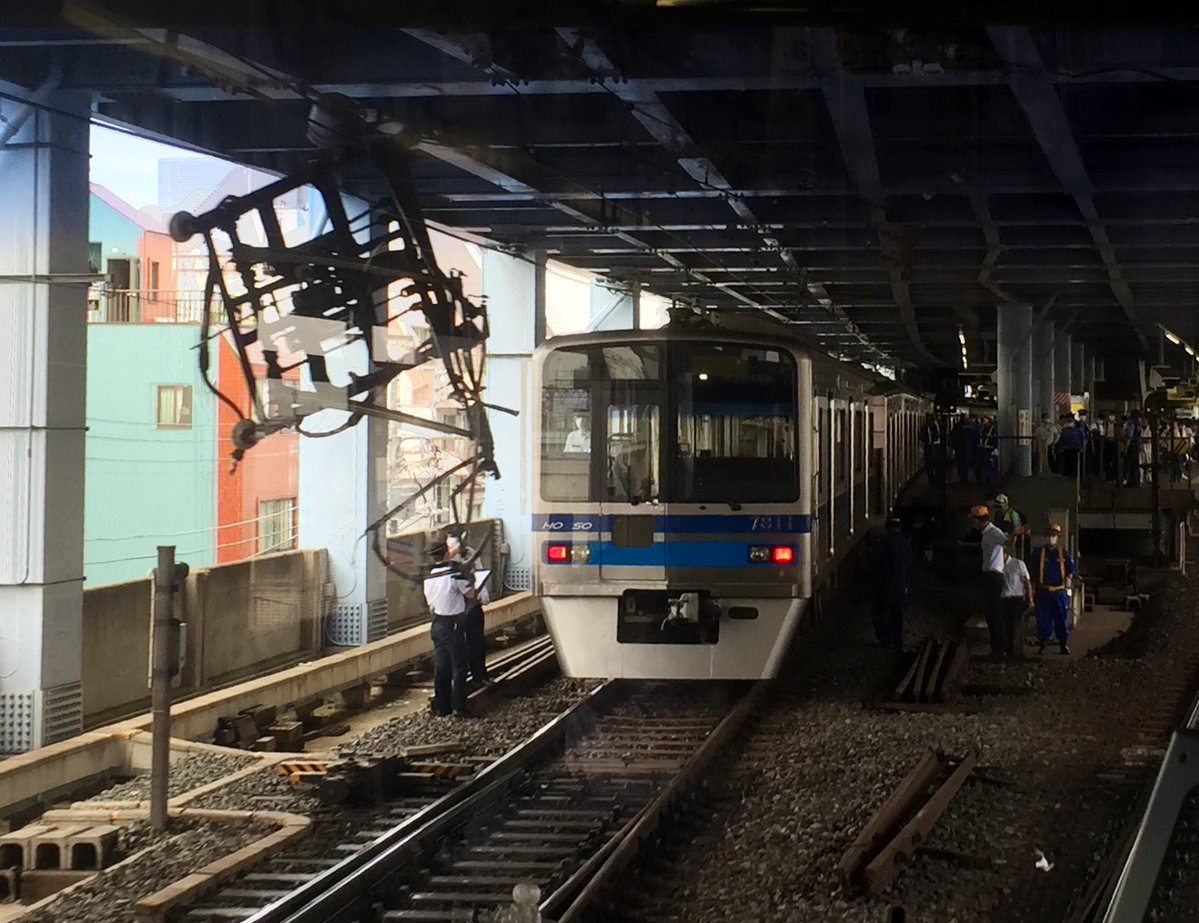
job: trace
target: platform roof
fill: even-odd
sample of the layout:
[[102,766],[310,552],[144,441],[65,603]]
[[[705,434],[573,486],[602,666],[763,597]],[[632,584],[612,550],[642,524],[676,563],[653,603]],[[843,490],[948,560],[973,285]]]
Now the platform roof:
[[[554,258],[664,295],[716,306],[753,305],[803,322],[835,352],[933,368],[960,368],[959,330],[966,335],[973,367],[994,363],[995,305],[1027,302],[1105,354],[1146,348],[1156,358],[1161,323],[1193,342],[1199,333],[1199,27],[1097,20],[1038,23],[1044,5],[1006,6],[1004,23],[973,20],[957,6],[904,7],[905,23],[864,4],[786,12],[739,4],[613,4],[213,2],[182,5],[101,0],[61,6],[0,27],[0,79],[30,89],[88,92],[99,118],[266,169],[292,171],[315,154],[306,129],[309,90],[344,94],[405,125],[428,218],[498,244],[544,249]],[[365,178],[354,189],[368,197],[377,191]]]

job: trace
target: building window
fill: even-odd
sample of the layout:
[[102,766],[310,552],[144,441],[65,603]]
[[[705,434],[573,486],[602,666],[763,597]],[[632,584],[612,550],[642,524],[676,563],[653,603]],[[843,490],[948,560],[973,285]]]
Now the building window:
[[88,247],[88,253],[89,271],[94,274],[99,274],[101,270],[102,256],[102,242],[89,242]]
[[192,428],[192,388],[188,385],[159,385],[157,389],[157,428]]
[[156,299],[158,294],[160,278],[160,264],[157,260],[149,262],[149,298]]
[[296,547],[296,498],[285,498],[272,500],[260,501],[258,523],[258,550],[259,554],[288,550]]

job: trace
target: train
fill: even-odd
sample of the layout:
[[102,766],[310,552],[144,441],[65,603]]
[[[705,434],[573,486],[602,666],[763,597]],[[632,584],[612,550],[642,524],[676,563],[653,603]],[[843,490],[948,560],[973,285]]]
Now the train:
[[790,325],[745,313],[675,314],[657,329],[595,332],[550,338],[534,352],[534,387],[540,404],[533,422],[533,584],[564,673],[570,677],[669,680],[742,680],[774,677],[806,611],[853,546],[886,515],[901,490],[923,467],[918,431],[933,402],[863,368],[832,359]]

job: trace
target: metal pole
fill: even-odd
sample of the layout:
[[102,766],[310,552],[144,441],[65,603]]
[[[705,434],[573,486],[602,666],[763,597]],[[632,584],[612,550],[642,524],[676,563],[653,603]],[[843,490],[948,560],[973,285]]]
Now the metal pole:
[[170,636],[173,613],[173,593],[175,581],[175,546],[158,546],[157,566],[154,574],[155,592],[153,620],[152,725],[150,822],[153,829],[162,830],[166,828],[169,769],[170,713]]
[[1161,432],[1162,424],[1162,414],[1158,412],[1150,416],[1152,438],[1151,451],[1151,497],[1152,509],[1151,513],[1152,535],[1154,546],[1151,566],[1156,567],[1162,566],[1164,554],[1162,548],[1162,527],[1160,511],[1160,485],[1159,481]]

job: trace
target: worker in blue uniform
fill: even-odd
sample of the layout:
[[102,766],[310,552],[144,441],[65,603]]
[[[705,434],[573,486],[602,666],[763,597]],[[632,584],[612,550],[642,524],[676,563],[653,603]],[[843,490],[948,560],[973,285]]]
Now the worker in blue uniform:
[[979,440],[974,455],[974,465],[978,484],[988,490],[993,489],[998,481],[999,437],[994,415],[987,414],[979,431]]
[[886,520],[886,530],[878,545],[877,574],[878,581],[874,625],[877,640],[881,647],[902,650],[904,611],[914,575],[914,556],[911,542],[901,529],[901,520],[893,514]]
[[930,412],[926,415],[926,421],[920,428],[918,435],[923,451],[925,473],[930,487],[939,486],[944,479],[945,473],[944,468],[946,455],[945,450],[945,444],[940,423],[934,413]]
[[1071,596],[1071,581],[1077,574],[1074,557],[1061,545],[1062,527],[1056,523],[1049,525],[1047,543],[1034,553],[1029,569],[1036,587],[1035,602],[1039,648],[1037,653],[1043,653],[1050,638],[1056,638],[1060,653],[1068,655],[1068,614]]

